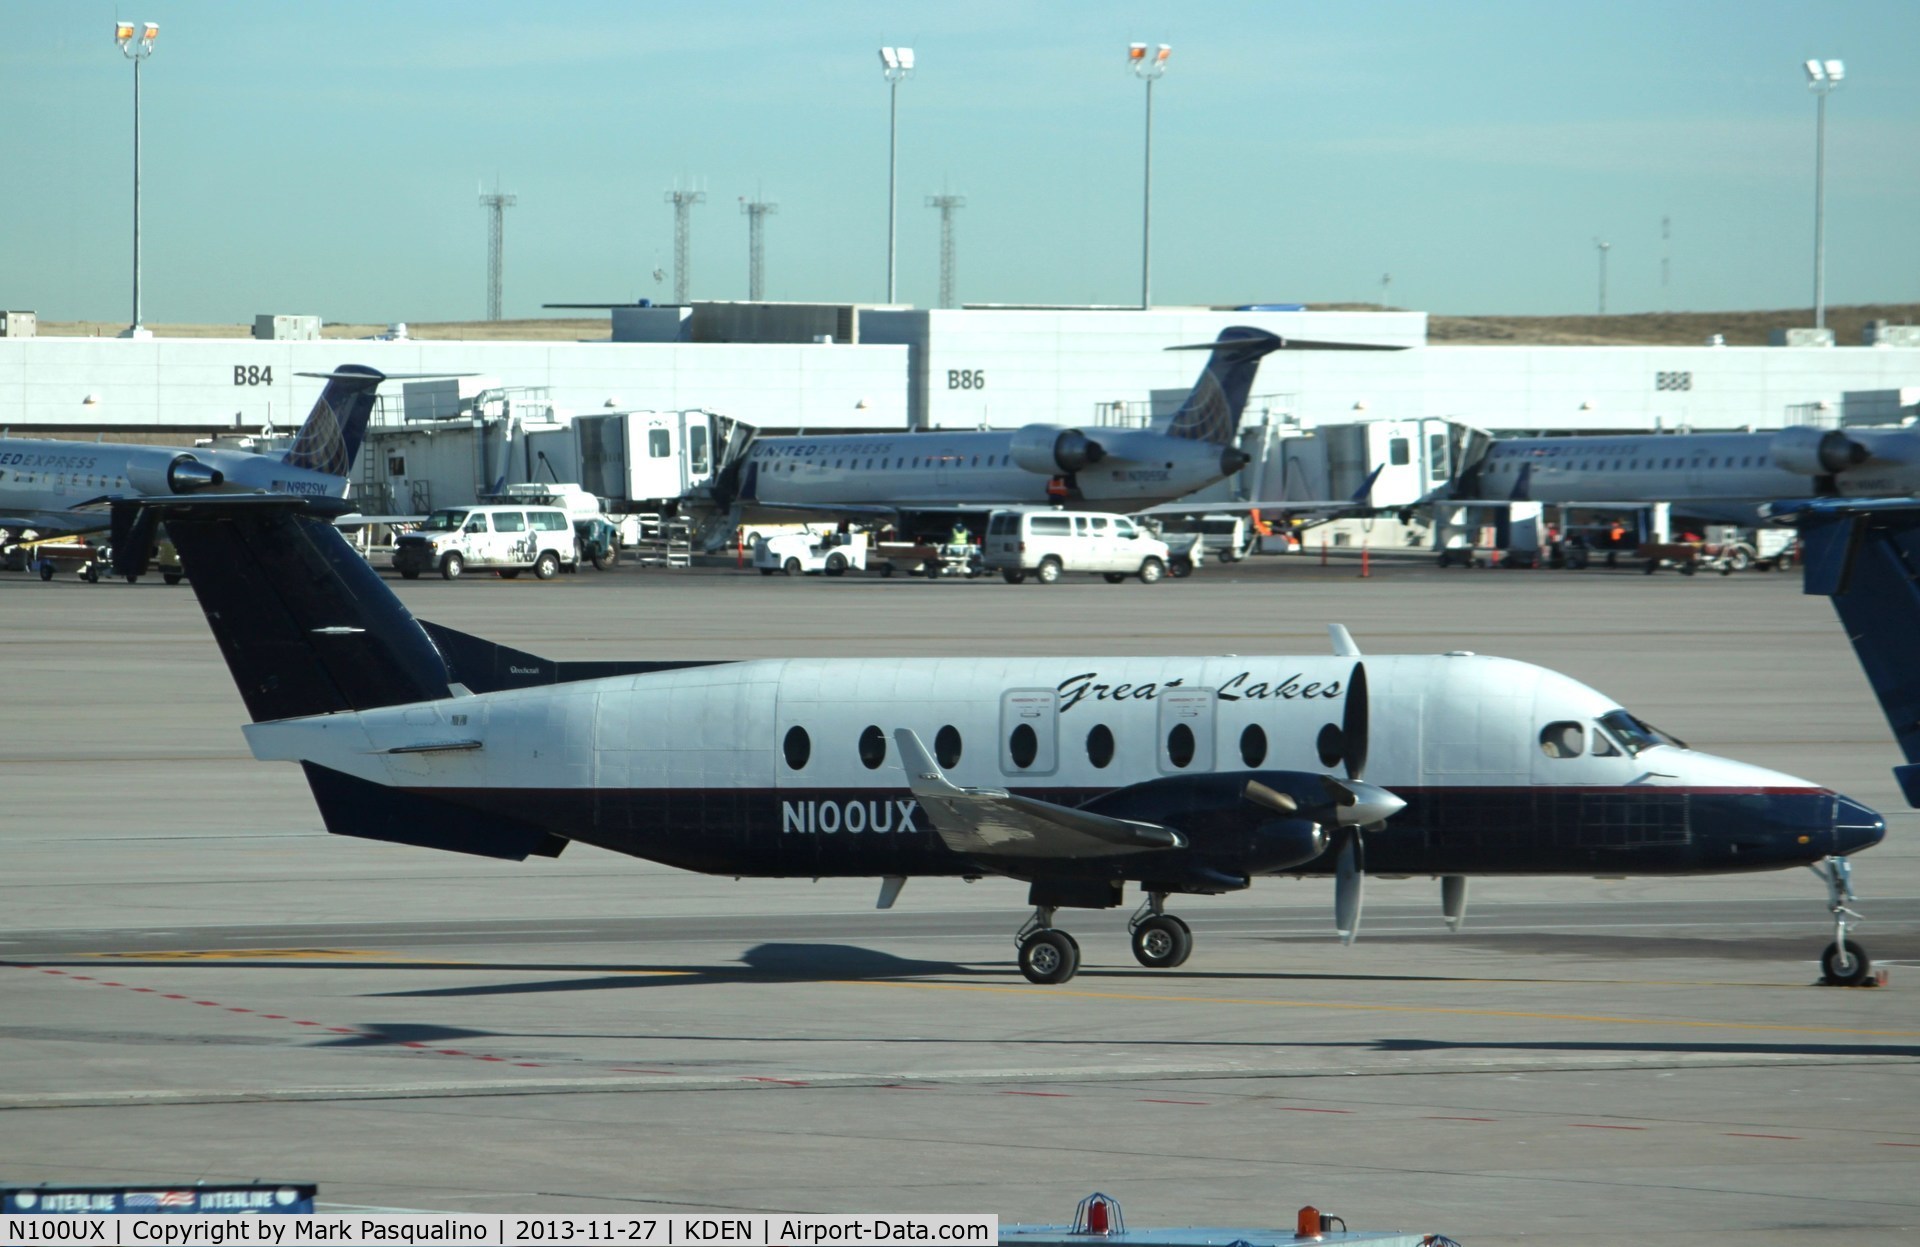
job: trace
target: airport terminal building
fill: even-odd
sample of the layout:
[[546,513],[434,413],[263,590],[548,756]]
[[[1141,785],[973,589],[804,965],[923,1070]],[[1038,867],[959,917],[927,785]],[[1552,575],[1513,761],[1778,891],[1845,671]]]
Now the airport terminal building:
[[556,407],[574,412],[705,408],[771,432],[1127,424],[1144,416],[1155,393],[1185,392],[1199,367],[1196,354],[1166,348],[1208,342],[1230,324],[1255,324],[1293,341],[1393,348],[1373,350],[1294,350],[1273,354],[1261,366],[1253,411],[1313,424],[1443,416],[1498,433],[1766,428],[1849,419],[1898,420],[1920,397],[1920,346],[1429,346],[1426,313],[1160,307],[1151,309],[990,307],[927,311],[893,306],[698,303],[685,307],[614,309],[608,339],[595,341],[345,340],[275,336],[276,327],[313,318],[261,317],[258,337],[119,339],[0,335],[0,425],[19,433],[189,433],[298,423],[321,384],[301,375],[359,362],[389,373],[479,374],[504,387],[543,387]]

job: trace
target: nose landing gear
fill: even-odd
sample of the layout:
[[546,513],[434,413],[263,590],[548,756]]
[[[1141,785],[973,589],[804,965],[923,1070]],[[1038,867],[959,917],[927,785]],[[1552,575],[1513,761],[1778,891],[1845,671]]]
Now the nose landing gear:
[[1834,940],[1821,955],[1822,983],[1835,986],[1856,986],[1866,981],[1871,970],[1871,961],[1860,944],[1848,938],[1849,923],[1860,920],[1860,915],[1848,905],[1858,900],[1851,887],[1851,863],[1846,857],[1831,856],[1809,867],[1828,885],[1829,908],[1834,920]]

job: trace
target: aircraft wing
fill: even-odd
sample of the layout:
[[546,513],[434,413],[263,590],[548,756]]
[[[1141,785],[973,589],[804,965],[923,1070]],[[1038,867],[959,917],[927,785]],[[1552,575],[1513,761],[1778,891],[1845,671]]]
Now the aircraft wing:
[[959,787],[947,779],[911,729],[897,729],[894,733],[912,792],[932,821],[936,833],[949,848],[960,854],[1038,859],[1076,859],[1185,847],[1186,839],[1179,832],[1154,824],[1118,819],[990,789]]
[[1308,514],[1327,519],[1369,514],[1376,510],[1370,499],[1370,493],[1384,465],[1374,468],[1354,493],[1346,499],[1217,501],[1212,503],[1190,500],[1179,500],[1132,512],[1136,516],[1198,516],[1212,514],[1248,514],[1255,513],[1292,516]]
[[889,504],[850,504],[768,503],[751,499],[743,499],[740,505],[745,510],[763,522],[778,522],[787,518],[797,521],[851,521],[897,523],[903,508]]

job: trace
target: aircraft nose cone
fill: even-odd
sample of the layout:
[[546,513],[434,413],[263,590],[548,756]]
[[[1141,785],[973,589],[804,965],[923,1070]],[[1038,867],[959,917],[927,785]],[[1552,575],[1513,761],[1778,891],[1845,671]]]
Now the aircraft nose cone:
[[1839,796],[1835,804],[1833,835],[1835,855],[1846,855],[1877,844],[1883,839],[1886,828],[1885,818],[1873,809],[1844,796]]

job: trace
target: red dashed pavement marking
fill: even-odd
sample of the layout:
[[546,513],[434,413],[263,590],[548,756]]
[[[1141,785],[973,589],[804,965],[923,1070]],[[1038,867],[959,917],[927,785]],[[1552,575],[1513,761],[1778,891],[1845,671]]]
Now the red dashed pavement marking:
[[1920,1148],[1920,1143],[1891,1142],[1887,1141],[1876,1141],[1876,1145],[1880,1146],[1910,1148]]
[[1332,1114],[1351,1115],[1354,1111],[1323,1108],[1295,1107],[1287,1106],[1277,1106],[1283,1111],[1309,1113]]
[[[36,969],[43,973],[63,977],[72,981],[125,989],[141,993],[157,995],[164,999],[191,1002],[197,1006],[221,1008],[234,1013],[247,1014],[268,1020],[290,1021],[296,1026],[320,1028],[333,1033],[381,1038],[377,1032],[343,1026],[327,1026],[312,1020],[291,1019],[285,1015],[256,1012],[248,1007],[225,1006],[216,1001],[200,1000],[178,993],[162,993],[155,989],[96,979],[92,976],[71,973],[58,968],[23,965],[19,963],[0,963],[26,969]],[[508,1063],[507,1058],[452,1049],[430,1049],[442,1055],[466,1057],[496,1063]],[[415,1041],[401,1041],[399,1046],[428,1051],[428,1045]],[[545,1068],[544,1062],[511,1062],[520,1068]]]
[[1147,1098],[1143,1098],[1138,1102],[1177,1105],[1207,1106],[1210,1102]]
[[1749,1138],[1783,1140],[1799,1140],[1804,1137],[1779,1134],[1740,1132],[1724,1132],[1726,1137]]
[[1494,1122],[1500,1120],[1487,1117],[1453,1116],[1428,1116],[1423,1119],[1430,1120],[1479,1122]]
[[795,1080],[778,1078],[767,1076],[742,1076],[740,1080],[791,1086],[807,1086],[811,1084],[803,1080]]
[[1002,1090],[999,1094],[1008,1095],[1047,1098],[1072,1098],[1072,1093],[1060,1093],[1019,1090]]
[[1631,1131],[1644,1131],[1648,1127],[1611,1124],[1587,1123],[1570,1123],[1571,1128]]

